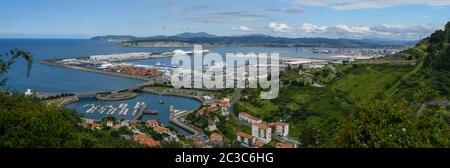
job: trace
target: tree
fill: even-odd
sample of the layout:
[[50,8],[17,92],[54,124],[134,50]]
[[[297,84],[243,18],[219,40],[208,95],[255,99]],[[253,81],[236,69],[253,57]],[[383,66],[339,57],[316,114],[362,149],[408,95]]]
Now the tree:
[[413,113],[407,110],[406,102],[400,101],[395,103],[390,100],[381,98],[379,99],[368,98],[359,101],[355,103],[352,113],[340,122],[338,130],[333,137],[333,140],[330,145],[339,147],[390,148],[425,147],[450,147],[449,139],[450,135],[447,120],[450,114],[446,111],[439,111],[428,109],[422,116],[418,117],[414,116]]
[[160,146],[163,148],[183,148],[184,146],[184,144],[179,142],[173,141],[161,141]]
[[3,54],[0,51],[0,86],[4,86],[7,80],[7,77],[5,77],[5,72],[6,74],[11,65],[15,63],[16,59],[21,58],[25,59],[27,63],[28,68],[27,69],[27,76],[29,76],[31,71],[32,61],[32,57],[30,53],[16,49]]

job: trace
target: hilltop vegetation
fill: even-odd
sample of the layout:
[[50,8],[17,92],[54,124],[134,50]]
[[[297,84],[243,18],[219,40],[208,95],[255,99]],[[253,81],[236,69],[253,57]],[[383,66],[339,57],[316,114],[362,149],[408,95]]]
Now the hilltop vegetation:
[[[342,65],[334,65],[335,71],[333,75],[329,75],[331,67],[313,71],[309,77],[301,74],[305,72],[290,68],[282,74],[282,88],[278,98],[270,101],[266,100],[258,100],[251,95],[257,96],[259,92],[247,91],[243,92],[251,97],[238,103],[236,107],[237,111],[244,111],[269,121],[282,119],[288,121],[291,126],[290,135],[300,141],[302,147],[450,147],[450,115],[449,108],[444,105],[450,97],[450,51],[448,44],[450,37],[450,21],[444,30],[438,30],[429,37],[421,41],[415,46],[395,55],[380,59],[381,63],[371,64],[369,60]],[[310,87],[310,79],[324,84],[324,87]]]
[[[113,136],[109,131],[103,130],[91,130],[85,129],[78,125],[80,118],[75,112],[54,106],[49,106],[37,98],[25,96],[23,94],[6,92],[0,88],[0,148],[41,148],[45,147],[54,148],[71,147],[82,148],[103,147],[107,148],[112,147],[142,147],[142,145]],[[13,50],[5,54],[0,54],[0,86],[4,85],[8,81],[4,74],[17,58],[24,58],[28,63],[28,72],[31,68],[32,56],[26,52],[18,50]]]
[[132,141],[124,140],[118,137],[113,137],[107,130],[90,130],[83,128],[76,123],[80,123],[80,117],[74,112],[63,108],[59,108],[55,106],[49,106],[37,99],[32,97],[26,97],[17,93],[12,94],[0,93],[0,147],[17,148],[39,148],[43,147],[58,148],[64,147],[77,148],[87,148],[100,147],[104,148],[123,147],[141,147],[143,146]]
[[[449,116],[449,109],[445,106],[437,106],[436,100],[448,100],[450,93],[450,51],[448,44],[450,37],[450,21],[443,30],[438,30],[429,37],[421,41],[414,47],[394,56],[401,59],[413,60],[417,63],[412,67],[394,84],[385,82],[388,86],[384,90],[373,93],[366,92],[366,98],[360,99],[356,101],[352,105],[352,113],[339,121],[339,128],[332,138],[331,146],[346,147],[450,147]],[[394,68],[387,76],[401,72],[403,67]],[[380,76],[377,80],[385,80]]]
[[202,32],[198,33],[183,33],[171,36],[136,37],[132,36],[117,36],[113,35],[92,37],[93,40],[117,41],[119,46],[132,47],[190,47],[196,44],[201,44],[204,46],[260,46],[283,47],[328,47],[399,47],[408,46],[414,44],[414,41],[371,40],[365,39],[360,40],[350,39],[338,39],[316,38],[297,38],[275,37],[267,35],[260,35],[258,34],[254,35],[232,36],[217,36]]

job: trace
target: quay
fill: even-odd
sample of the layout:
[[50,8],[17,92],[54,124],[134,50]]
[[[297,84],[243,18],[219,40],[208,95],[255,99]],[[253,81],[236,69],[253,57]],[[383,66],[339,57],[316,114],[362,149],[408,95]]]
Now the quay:
[[101,74],[114,76],[119,77],[129,78],[139,80],[145,81],[149,81],[150,83],[150,79],[145,77],[140,76],[130,75],[114,72],[100,70],[92,68],[88,68],[79,66],[65,65],[66,64],[55,63],[54,60],[44,60],[40,62],[43,64],[55,66],[61,67],[68,68],[81,71],[97,73]]
[[172,106],[171,105],[169,120],[171,123],[192,133],[194,134],[194,136],[200,137],[204,137],[204,133],[193,126],[184,122],[180,121],[181,118],[185,118],[187,114],[188,114],[194,111],[192,111],[174,110]]

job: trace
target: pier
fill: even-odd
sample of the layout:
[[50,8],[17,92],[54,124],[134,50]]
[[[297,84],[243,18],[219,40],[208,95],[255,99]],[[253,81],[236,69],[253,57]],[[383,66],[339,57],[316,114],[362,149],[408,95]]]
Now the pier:
[[198,130],[193,126],[187,123],[180,121],[180,120],[185,118],[187,114],[191,113],[193,111],[181,110],[174,110],[172,106],[171,105],[169,120],[171,123],[192,133],[196,136],[201,137],[199,138],[205,137],[204,133],[200,130]]

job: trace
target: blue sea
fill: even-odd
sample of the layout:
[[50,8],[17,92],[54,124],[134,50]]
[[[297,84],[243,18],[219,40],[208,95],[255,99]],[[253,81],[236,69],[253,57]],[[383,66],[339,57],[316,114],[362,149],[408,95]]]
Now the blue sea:
[[[172,51],[176,49],[189,50],[193,48],[130,48],[118,47],[114,43],[84,39],[0,39],[0,52],[6,52],[12,49],[18,49],[30,52],[33,57],[33,63],[30,77],[26,77],[26,64],[24,60],[19,60],[11,67],[6,75],[9,79],[6,86],[6,90],[14,90],[22,92],[28,89],[40,92],[55,92],[86,93],[99,92],[116,90],[133,86],[144,81],[142,81],[99,74],[46,65],[40,63],[40,61],[47,59],[84,57],[92,55],[134,52],[161,52]],[[169,126],[169,106],[173,105],[175,109],[186,110],[193,110],[199,108],[201,103],[195,100],[180,97],[166,96],[144,93],[133,99],[122,101],[103,101],[91,98],[83,98],[78,102],[68,105],[67,107],[75,110],[86,117],[96,119],[101,119],[107,116],[99,113],[88,114],[82,106],[86,104],[109,105],[115,105],[116,107],[121,103],[127,103],[130,107],[134,106],[137,102],[145,102],[148,108],[160,113],[156,116],[144,116],[142,120],[156,119]],[[297,48],[276,48],[254,47],[207,47],[203,48],[225,56],[225,53],[242,53],[246,54],[251,52],[258,53],[269,53],[276,52],[285,57],[326,57],[327,55],[304,53],[299,53]],[[151,65],[157,63],[166,64],[170,64],[171,58],[162,58],[160,59],[130,61],[134,63]],[[114,115],[119,119],[129,119],[133,116],[124,116]],[[179,132],[185,133],[182,129],[178,128]],[[164,101],[164,104],[159,104],[160,100]]]
[[[12,49],[19,49],[29,51],[33,57],[33,65],[30,77],[26,77],[26,65],[24,61],[19,60],[9,71],[7,76],[9,80],[6,87],[10,90],[24,91],[30,89],[40,92],[66,92],[89,93],[99,91],[106,91],[115,90],[135,85],[141,82],[141,81],[98,74],[40,64],[41,60],[56,58],[68,58],[81,57],[100,54],[125,53],[128,52],[159,52],[172,51],[176,49],[189,50],[193,48],[128,48],[115,46],[115,43],[85,39],[0,39],[0,52],[6,52]],[[280,48],[258,47],[203,47],[206,49],[223,56],[227,53],[242,53],[246,54],[251,52],[258,53],[269,53],[276,52],[285,57],[326,57],[326,54],[317,54],[297,52],[300,48]],[[132,61],[134,63],[145,64],[150,65],[159,62],[163,64],[170,64],[171,58],[160,59]]]

